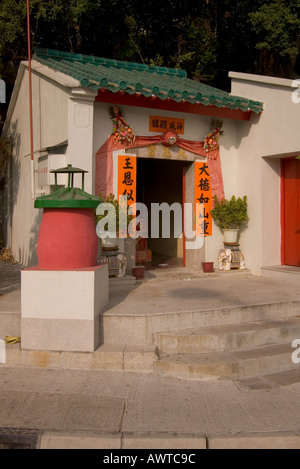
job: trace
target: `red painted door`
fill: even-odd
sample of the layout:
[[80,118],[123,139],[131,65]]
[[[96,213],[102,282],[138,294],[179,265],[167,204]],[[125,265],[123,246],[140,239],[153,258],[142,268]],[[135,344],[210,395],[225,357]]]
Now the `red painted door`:
[[300,161],[294,158],[282,159],[282,263],[285,265],[300,266]]

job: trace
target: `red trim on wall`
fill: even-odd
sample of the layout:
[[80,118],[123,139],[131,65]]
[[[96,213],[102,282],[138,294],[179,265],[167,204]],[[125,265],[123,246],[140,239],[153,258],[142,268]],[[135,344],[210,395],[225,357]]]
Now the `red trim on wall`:
[[183,162],[182,169],[183,169],[182,180],[183,203],[182,206],[183,207],[182,212],[182,225],[183,231],[182,235],[183,239],[183,266],[186,267],[186,248],[185,244],[186,240],[185,235],[185,209],[184,211],[186,196],[185,198],[186,183],[185,185],[186,166],[185,162]]
[[206,106],[199,104],[194,104],[186,102],[177,103],[171,100],[162,100],[158,98],[147,98],[141,95],[132,95],[109,92],[105,90],[103,91],[99,90],[98,94],[95,99],[96,102],[100,102],[123,105],[155,109],[179,112],[184,113],[203,115],[215,117],[249,121],[252,111],[232,110],[225,108],[218,108],[212,105]]
[[[299,198],[299,178],[300,174],[299,165],[294,173],[293,169],[286,163],[294,161],[297,162],[294,155],[293,157],[283,158],[281,160],[281,261],[282,265],[292,265],[299,266],[299,241],[290,236],[289,230],[292,228],[287,225],[287,219],[289,223],[294,222],[293,230],[298,223],[297,212],[294,219],[295,200]],[[296,180],[295,185],[293,191],[292,184],[292,180]],[[292,206],[292,212],[288,212]],[[292,172],[292,178],[290,177]]]
[[285,188],[284,183],[285,185],[284,163],[284,161],[282,158],[281,160],[281,214],[280,212],[281,218],[281,264],[285,266],[285,221],[284,198]]

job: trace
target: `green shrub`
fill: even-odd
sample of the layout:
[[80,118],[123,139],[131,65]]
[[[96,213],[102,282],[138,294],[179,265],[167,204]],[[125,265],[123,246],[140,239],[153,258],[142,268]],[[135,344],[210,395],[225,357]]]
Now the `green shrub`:
[[[103,200],[102,195],[102,193],[100,193],[99,198],[99,203],[106,203],[110,204],[115,208],[116,226],[117,234],[119,231],[119,224],[121,215],[122,213],[124,217],[126,217],[127,224],[127,228],[132,220],[136,217],[128,213],[127,208],[126,206],[119,205],[119,202],[112,193]],[[109,219],[113,222],[114,218],[112,219],[110,218],[110,214],[111,213],[107,212],[103,215],[96,215],[96,212],[95,215],[95,221],[97,226],[98,221],[99,221],[105,217],[105,218]],[[108,222],[105,226],[105,231],[109,230],[108,229]]]
[[217,196],[214,197],[215,207],[211,211],[212,217],[217,225],[221,230],[228,229],[240,229],[244,223],[248,221],[247,207],[247,196],[237,198],[234,196],[229,200],[225,199],[220,201],[218,200]]

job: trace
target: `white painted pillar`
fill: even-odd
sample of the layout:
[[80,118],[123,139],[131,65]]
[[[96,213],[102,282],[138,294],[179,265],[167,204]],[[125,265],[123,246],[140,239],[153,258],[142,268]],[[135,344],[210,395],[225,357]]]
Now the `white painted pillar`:
[[[89,172],[85,176],[85,191],[92,194],[94,189],[94,174],[95,164],[93,150],[93,134],[94,128],[93,124],[94,116],[94,102],[97,92],[84,88],[74,88],[69,100],[68,121],[68,139],[67,160],[68,164],[72,164],[72,166],[81,168]],[[75,177],[74,185],[81,188],[81,175],[79,180]]]

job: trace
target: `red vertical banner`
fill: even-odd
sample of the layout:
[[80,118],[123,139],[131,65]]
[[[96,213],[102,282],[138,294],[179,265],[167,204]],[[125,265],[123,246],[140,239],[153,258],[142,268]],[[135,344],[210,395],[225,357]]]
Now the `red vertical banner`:
[[137,181],[136,168],[137,167],[136,160],[136,156],[128,155],[119,155],[118,158],[118,201],[120,196],[127,195],[127,200],[128,206],[136,202],[136,185]]
[[208,164],[204,161],[202,162],[195,162],[195,228],[196,236],[212,236],[212,218],[211,214],[212,206],[212,202],[211,181]]
[[[125,213],[125,221],[127,218],[127,210],[131,205],[136,203],[137,170],[137,160],[136,156],[132,155],[124,154],[126,155],[118,155],[118,200],[120,204],[119,213]],[[126,232],[120,226],[119,237],[126,237],[128,233],[127,230],[130,227],[127,227]],[[126,200],[120,199],[121,196],[127,196],[127,206],[126,204]],[[131,227],[131,235],[135,235],[134,230],[133,232]]]

